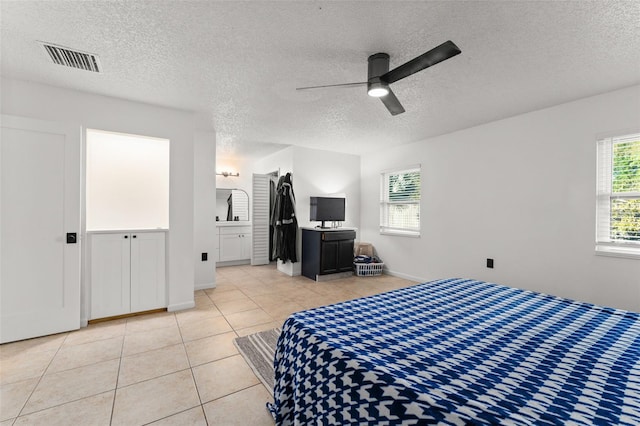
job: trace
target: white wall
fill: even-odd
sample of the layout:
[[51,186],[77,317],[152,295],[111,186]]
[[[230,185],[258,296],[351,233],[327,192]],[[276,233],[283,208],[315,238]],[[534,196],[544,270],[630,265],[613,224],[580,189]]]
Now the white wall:
[[[170,230],[168,234],[168,293],[169,309],[179,309],[193,306],[194,270],[194,122],[193,113],[114,98],[15,80],[2,79],[2,86],[1,113],[59,122],[76,123],[82,127],[170,139]],[[88,302],[86,290],[83,296],[85,308]],[[83,308],[82,318],[87,319],[87,311]]]
[[[361,179],[362,197],[361,240],[372,242],[391,272],[421,280],[449,277],[469,277],[640,312],[640,260],[597,256],[594,251],[595,227],[596,137],[604,133],[613,133],[640,128],[640,85],[522,115],[384,151],[363,155]],[[422,163],[421,238],[379,235],[379,172],[385,168]],[[485,268],[485,258],[495,258],[495,269]]]
[[294,147],[293,151],[294,187],[296,198],[298,222],[300,226],[309,226],[314,227],[320,225],[320,222],[310,222],[310,196],[328,196],[345,197],[345,220],[342,226],[358,228],[360,221],[360,156],[344,154],[321,150],[298,147]]
[[[216,198],[216,178],[215,174],[216,154],[216,136],[214,132],[196,131],[194,141],[194,259],[195,289],[214,288],[215,284],[216,227],[215,220]],[[208,261],[201,261],[201,253],[208,253]]]
[[[250,194],[252,187],[252,177],[253,163],[245,159],[241,158],[217,157],[215,168],[217,172],[221,172],[225,171],[233,173],[240,173],[239,177],[231,176],[216,176],[216,188],[237,189],[241,189]],[[251,205],[251,197],[250,199],[250,207]]]
[[[268,173],[279,169],[282,176],[291,171],[293,178],[293,187],[296,198],[296,214],[299,227],[315,226],[320,223],[309,221],[309,205],[311,196],[344,196],[346,200],[346,213],[344,227],[359,227],[360,213],[360,157],[355,155],[343,154],[321,150],[292,146],[262,159],[253,164],[255,173]],[[288,261],[285,265],[278,261],[278,269],[292,276],[301,274],[301,231],[298,235],[297,253],[299,261],[293,264]]]
[[291,146],[255,161],[253,165],[253,173],[262,174],[270,173],[278,170],[282,176],[288,172],[292,172],[293,168],[293,163],[294,147]]

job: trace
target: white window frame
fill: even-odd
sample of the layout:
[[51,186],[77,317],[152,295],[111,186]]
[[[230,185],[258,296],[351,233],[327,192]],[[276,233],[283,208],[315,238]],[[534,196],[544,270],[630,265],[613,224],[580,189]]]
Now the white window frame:
[[612,200],[629,199],[640,199],[640,192],[623,192],[613,193],[612,186],[613,147],[615,143],[628,142],[640,138],[640,132],[626,134],[622,136],[602,137],[597,140],[597,185],[596,208],[596,254],[600,255],[640,259],[640,242],[636,242],[612,239],[610,229],[611,205]]
[[[420,237],[420,209],[422,186],[421,166],[419,164],[398,168],[390,169],[381,172],[380,187],[380,234],[413,237]],[[421,182],[419,189],[418,187],[419,196],[417,200],[397,202],[389,200],[389,176],[404,173],[411,173],[416,171],[420,174]],[[417,227],[394,227],[389,225],[389,207],[392,205],[412,205],[417,206],[419,218]]]

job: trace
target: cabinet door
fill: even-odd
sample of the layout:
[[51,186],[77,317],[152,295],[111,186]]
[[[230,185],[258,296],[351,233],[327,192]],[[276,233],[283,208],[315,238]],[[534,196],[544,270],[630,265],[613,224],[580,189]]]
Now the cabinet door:
[[241,259],[250,259],[252,254],[252,238],[251,234],[248,234],[244,233],[246,234],[241,234],[241,247],[242,247],[240,260]]
[[231,261],[236,260],[243,259],[242,255],[243,249],[243,241],[239,232],[234,234],[220,234],[220,261]]
[[321,243],[321,255],[320,270],[320,274],[328,274],[338,272],[337,258],[338,254],[339,241],[326,241]]
[[344,240],[338,242],[337,257],[337,269],[341,272],[345,272],[353,270],[353,258],[354,244],[353,240]]
[[91,280],[91,307],[90,318],[94,319],[130,313],[130,235],[126,233],[111,233],[107,234],[91,234],[90,272]]
[[165,234],[161,232],[144,232],[140,233],[132,233],[130,238],[131,244],[131,312],[137,312],[166,307],[165,260]]

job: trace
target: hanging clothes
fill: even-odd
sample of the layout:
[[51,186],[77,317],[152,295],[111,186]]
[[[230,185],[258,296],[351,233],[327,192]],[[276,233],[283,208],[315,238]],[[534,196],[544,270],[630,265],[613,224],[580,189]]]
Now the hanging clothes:
[[289,260],[293,263],[297,262],[296,246],[297,234],[297,221],[295,213],[295,197],[292,185],[292,178],[291,173],[287,173],[278,180],[276,200],[273,208],[272,221],[274,231],[273,242],[274,240],[273,255],[273,259],[279,259],[285,262]]
[[229,195],[228,199],[227,200],[228,205],[227,216],[227,221],[232,221],[233,219],[233,215],[232,210],[233,212],[232,203],[232,195]]
[[275,260],[274,254],[275,252],[274,248],[275,222],[273,219],[274,211],[274,207],[276,202],[277,196],[277,189],[278,177],[271,175],[269,182],[269,201],[270,199],[269,210],[270,214],[269,221],[269,261]]

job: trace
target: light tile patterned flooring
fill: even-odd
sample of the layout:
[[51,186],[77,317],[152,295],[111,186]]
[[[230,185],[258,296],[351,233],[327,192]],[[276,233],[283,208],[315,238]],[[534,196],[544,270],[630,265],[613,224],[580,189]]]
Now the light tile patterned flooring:
[[376,277],[354,277],[318,283],[303,277],[290,277],[277,271],[274,265],[217,268],[217,288],[195,292],[196,308],[172,313],[152,314],[95,324],[81,330],[7,344],[0,346],[0,426],[32,424],[55,425],[273,425],[273,421],[265,407],[266,402],[273,399],[269,391],[262,385],[234,346],[233,338],[279,326],[292,312],[379,293],[414,284],[413,282],[385,275]]

